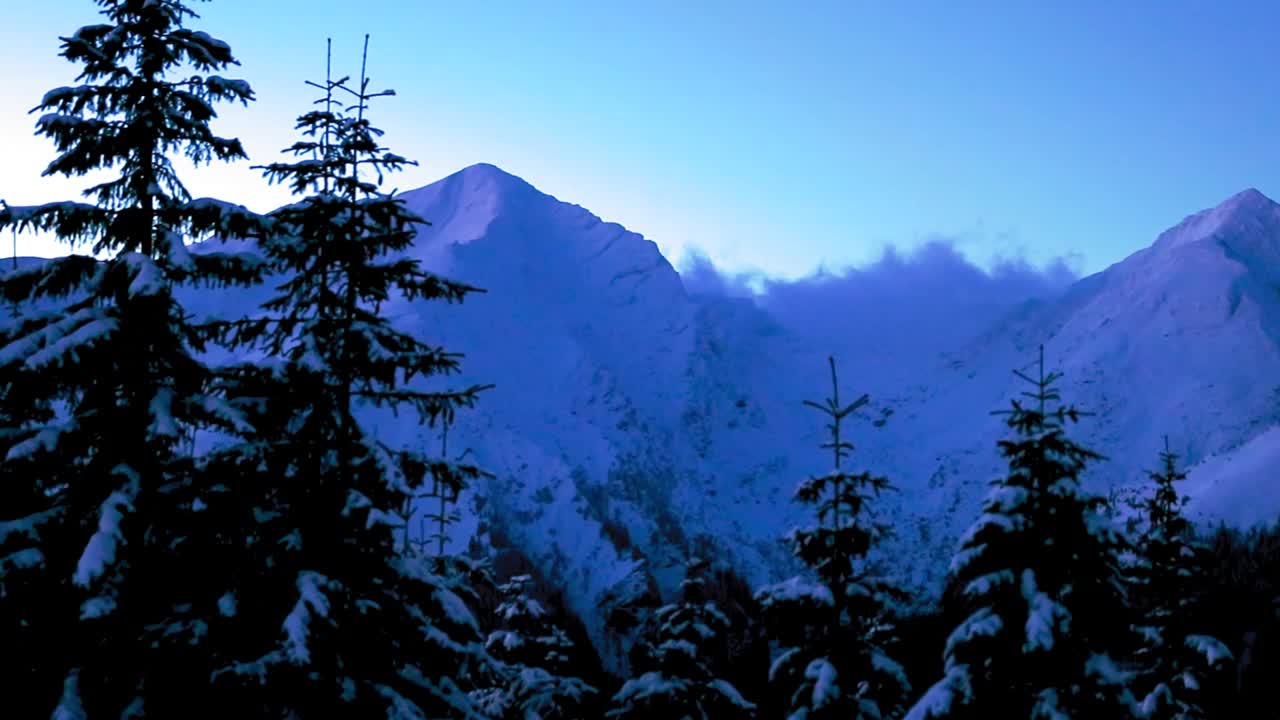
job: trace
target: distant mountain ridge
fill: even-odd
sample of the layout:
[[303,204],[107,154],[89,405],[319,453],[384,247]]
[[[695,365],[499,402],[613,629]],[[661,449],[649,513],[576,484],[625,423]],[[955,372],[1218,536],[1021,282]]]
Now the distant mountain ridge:
[[[1074,284],[1058,297],[1029,304],[1010,297],[1007,311],[971,338],[911,360],[883,357],[855,328],[831,338],[802,338],[748,299],[691,294],[652,241],[560,200],[491,165],[476,165],[402,196],[410,208],[429,220],[412,251],[429,269],[488,290],[458,306],[394,302],[383,310],[428,341],[465,353],[463,379],[497,385],[450,433],[450,449],[469,449],[494,478],[466,496],[468,522],[454,540],[515,544],[566,591],[598,640],[610,600],[620,587],[652,584],[671,591],[687,553],[714,554],[754,583],[783,578],[794,569],[781,536],[804,519],[789,500],[794,485],[807,474],[827,471],[820,420],[800,402],[825,394],[827,354],[838,356],[843,393],[870,393],[873,401],[852,425],[855,465],[889,477],[898,490],[884,497],[879,510],[895,531],[879,560],[924,603],[936,592],[957,535],[974,518],[988,481],[1003,471],[994,446],[1006,429],[988,411],[1004,408],[1015,390],[1011,368],[1025,366],[1043,342],[1052,365],[1065,371],[1064,392],[1073,402],[1098,414],[1079,425],[1078,438],[1111,458],[1091,469],[1085,480],[1103,492],[1139,481],[1167,434],[1174,449],[1193,465],[1194,511],[1203,518],[1250,522],[1280,514],[1280,490],[1264,471],[1280,451],[1280,249],[1280,207],[1252,189],[1184,220],[1142,251]],[[373,418],[388,441],[439,445],[436,434],[387,417]],[[259,298],[254,293],[197,299],[220,312],[248,311]]]

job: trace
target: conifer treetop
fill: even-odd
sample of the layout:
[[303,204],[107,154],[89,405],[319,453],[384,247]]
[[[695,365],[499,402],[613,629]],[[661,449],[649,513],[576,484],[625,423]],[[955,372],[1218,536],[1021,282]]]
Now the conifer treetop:
[[1231,651],[1219,640],[1206,634],[1196,607],[1207,568],[1207,549],[1192,538],[1191,525],[1181,510],[1189,498],[1179,494],[1176,484],[1186,479],[1166,436],[1160,457],[1160,469],[1147,472],[1153,487],[1129,505],[1139,512],[1143,527],[1135,543],[1136,556],[1129,571],[1131,606],[1138,619],[1134,626],[1141,640],[1133,658],[1139,670],[1136,686],[1143,695],[1141,709],[1148,720],[1195,720],[1215,715],[1202,704],[1211,695],[1203,692],[1215,675],[1220,677],[1233,659]]
[[[174,169],[169,157],[179,152],[198,165],[214,160],[231,161],[247,157],[239,140],[215,135],[209,124],[217,115],[213,105],[220,102],[248,103],[255,96],[247,82],[213,74],[238,64],[227,43],[185,26],[185,22],[199,16],[180,0],[97,0],[106,22],[84,27],[62,40],[62,57],[82,66],[76,85],[51,89],[32,112],[39,113],[36,133],[52,139],[58,154],[42,174],[77,177],[99,169],[119,168],[119,176],[87,188],[83,193],[92,203],[62,202],[30,207],[5,206],[0,212],[0,227],[51,232],[69,243],[92,242],[92,252],[138,252],[148,257],[165,258],[179,252],[185,237],[250,230],[247,211],[224,203],[193,200]],[[195,71],[174,78],[183,68]]]
[[867,404],[870,396],[865,393],[847,406],[840,405],[838,379],[834,357],[828,357],[832,383],[832,395],[822,403],[807,400],[803,401],[804,405],[814,408],[827,415],[832,420],[827,427],[831,434],[832,440],[819,446],[825,449],[833,450],[834,468],[839,469],[842,461],[854,448],[852,444],[842,440],[840,426],[843,419]]
[[473,386],[454,392],[427,392],[407,386],[416,379],[459,372],[461,356],[392,328],[379,313],[383,304],[392,299],[462,301],[466,295],[484,290],[428,272],[403,252],[412,246],[419,228],[430,223],[411,211],[397,194],[380,189],[387,175],[414,163],[380,145],[381,131],[370,123],[367,112],[373,99],[395,95],[392,90],[371,91],[366,69],[369,38],[366,34],[361,74],[354,89],[349,77],[309,83],[325,93],[316,103],[323,107],[300,115],[296,126],[304,138],[284,151],[298,159],[258,166],[272,183],[284,183],[303,198],[270,214],[270,229],[261,246],[284,280],[263,307],[267,316],[222,323],[219,329],[231,343],[259,345],[268,353],[332,380],[342,393],[378,407],[411,406],[425,424],[452,423],[456,408],[471,405],[486,385]]
[[1055,385],[1063,374],[1045,371],[1044,348],[1040,346],[1034,373],[1019,368],[1013,374],[1029,386],[1010,401],[1011,408],[992,413],[1004,417],[1012,436],[997,443],[1008,464],[1008,473],[992,482],[979,517],[962,536],[948,572],[963,619],[949,636],[944,651],[945,673],[909,711],[908,720],[960,717],[1125,717],[1134,707],[1133,695],[1127,690],[1128,673],[1113,660],[1127,630],[1119,558],[1124,543],[1102,514],[1107,502],[1082,490],[1079,476],[1088,464],[1102,457],[1066,436],[1066,425],[1090,414],[1064,402]]
[[794,497],[799,503],[815,506],[817,526],[795,531],[792,535],[798,557],[813,568],[837,596],[843,596],[847,590],[846,585],[855,574],[853,563],[864,556],[874,543],[887,533],[887,528],[870,519],[869,501],[891,486],[886,478],[865,472],[849,473],[842,466],[855,447],[842,436],[842,421],[870,402],[867,393],[847,405],[841,404],[835,360],[828,357],[833,393],[821,403],[807,400],[803,403],[821,412],[829,418],[826,427],[830,438],[819,446],[832,452],[833,468],[829,473],[808,478],[798,484]]
[[1143,498],[1134,504],[1135,509],[1144,512],[1148,525],[1148,532],[1160,532],[1169,537],[1182,537],[1189,531],[1190,525],[1181,510],[1189,500],[1189,496],[1180,495],[1176,487],[1176,483],[1186,480],[1188,475],[1178,467],[1179,456],[1170,451],[1168,435],[1163,438],[1164,446],[1159,456],[1161,465],[1159,470],[1151,470],[1146,473],[1155,486],[1151,494]]
[[[1067,421],[1076,422],[1095,413],[1080,410],[1077,406],[1063,404],[1061,394],[1054,384],[1064,376],[1060,371],[1045,372],[1044,345],[1038,347],[1038,358],[1035,364],[1038,373],[1034,376],[1028,375],[1025,369],[1014,369],[1012,374],[1034,387],[1033,389],[1020,391],[1019,395],[1033,404],[1034,408],[1028,408],[1022,400],[1012,399],[1010,409],[991,411],[992,415],[1008,417],[1007,425],[1020,435],[1029,438],[1036,438],[1044,434],[1055,434],[1063,432]],[[1078,448],[1083,453],[1073,457],[1078,461],[1105,459],[1096,453]]]
[[[409,163],[380,145],[367,113],[371,99],[391,94],[371,91],[363,65],[358,85],[347,92],[349,78],[311,84],[323,91],[318,108],[307,111],[297,122],[304,139],[287,150],[291,161],[260,166],[268,177],[305,196],[271,213],[258,249],[273,273],[275,288],[256,316],[220,322],[215,329],[224,342],[272,358],[268,365],[247,361],[227,370],[227,393],[243,404],[264,435],[221,451],[222,465],[247,474],[254,487],[266,485],[275,513],[252,512],[254,528],[270,555],[256,557],[262,585],[252,589],[283,635],[224,672],[224,682],[261,676],[282,713],[308,716],[330,712],[335,704],[351,717],[379,714],[390,702],[403,717],[477,717],[481,714],[466,692],[493,663],[483,648],[478,625],[463,597],[470,594],[456,558],[402,555],[414,502],[426,487],[462,488],[481,471],[413,444],[393,448],[369,421],[371,413],[408,411],[419,425],[451,424],[456,408],[472,406],[483,386],[452,389],[431,382],[460,370],[460,356],[398,329],[382,310],[387,300],[460,299],[472,288],[429,274],[406,250],[425,221],[410,211],[401,199],[380,189],[385,175]],[[293,587],[281,586],[276,577],[294,577]]]
[[828,358],[833,392],[822,402],[803,402],[826,415],[829,439],[819,447],[832,452],[833,470],[799,482],[794,500],[814,508],[817,524],[790,532],[795,555],[817,575],[818,583],[799,578],[764,587],[756,593],[770,629],[771,639],[781,647],[768,672],[773,691],[786,699],[788,716],[825,720],[829,718],[879,718],[894,712],[910,687],[902,667],[885,653],[882,645],[892,632],[891,604],[901,593],[875,575],[866,555],[876,542],[888,534],[888,528],[875,520],[872,504],[882,491],[893,488],[885,477],[845,469],[845,463],[854,446],[843,435],[843,421],[870,401],[866,393],[848,405],[841,402],[834,358]]

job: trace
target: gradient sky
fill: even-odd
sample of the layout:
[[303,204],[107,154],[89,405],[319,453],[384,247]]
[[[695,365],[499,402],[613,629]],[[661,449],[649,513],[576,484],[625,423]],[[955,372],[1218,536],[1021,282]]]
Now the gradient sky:
[[[372,33],[371,72],[375,84],[398,90],[374,115],[394,149],[422,163],[394,181],[402,189],[421,186],[478,161],[496,164],[551,194],[647,235],[674,261],[695,246],[726,270],[761,269],[781,277],[869,262],[888,244],[906,249],[942,235],[979,264],[1019,254],[1038,264],[1065,255],[1083,272],[1099,269],[1150,243],[1161,229],[1248,186],[1280,199],[1280,82],[1275,78],[1280,2],[1157,1],[837,2],[647,1],[431,3],[403,0],[219,0],[196,7],[205,16],[193,25],[231,43],[260,99],[247,110],[225,110],[218,130],[242,138],[255,161],[266,162],[292,140],[292,119],[310,106],[311,91],[302,81],[323,75],[325,37],[334,37],[336,69],[356,74],[363,32]],[[33,118],[25,114],[47,88],[71,82],[76,69],[57,55],[58,37],[97,20],[91,0],[8,2],[0,28],[0,168],[0,196],[17,205],[71,197],[86,183],[37,178],[53,153],[49,141],[31,136]],[[190,189],[266,210],[286,199],[243,163],[187,175]],[[38,239],[19,238],[23,255],[56,252]]]

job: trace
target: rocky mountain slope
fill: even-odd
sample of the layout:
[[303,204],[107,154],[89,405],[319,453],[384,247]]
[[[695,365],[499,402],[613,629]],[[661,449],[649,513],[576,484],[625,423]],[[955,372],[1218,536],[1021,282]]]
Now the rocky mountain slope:
[[[881,559],[925,603],[936,589],[957,534],[973,519],[988,481],[1002,470],[994,445],[1005,429],[989,411],[1004,408],[1015,389],[1010,368],[1027,366],[1043,342],[1052,365],[1066,371],[1065,395],[1096,414],[1080,426],[1080,438],[1112,459],[1093,468],[1087,480],[1103,492],[1133,484],[1154,461],[1163,434],[1195,468],[1195,510],[1202,518],[1252,522],[1280,513],[1280,493],[1266,471],[1280,451],[1276,410],[1280,381],[1280,206],[1251,190],[1179,223],[1141,252],[1075,284],[1059,297],[1024,302],[1014,297],[982,333],[897,349],[891,326],[866,337],[855,324],[822,337],[804,336],[781,324],[750,299],[692,294],[652,241],[559,200],[490,165],[478,165],[403,196],[410,207],[428,220],[413,251],[430,269],[488,290],[457,307],[405,303],[386,308],[401,324],[466,355],[463,379],[497,385],[449,434],[451,453],[468,449],[495,478],[464,497],[470,522],[457,530],[458,539],[515,544],[568,590],[570,601],[597,632],[611,602],[636,587],[672,588],[686,552],[714,553],[755,583],[784,578],[793,569],[781,536],[802,519],[788,500],[796,482],[830,463],[819,449],[822,422],[800,401],[825,396],[827,354],[839,359],[843,394],[873,398],[852,431],[858,465],[890,477],[899,490],[885,497],[881,512],[896,532]],[[437,434],[387,417],[374,419],[392,441],[439,444]],[[254,296],[200,299],[224,311],[252,306]]]

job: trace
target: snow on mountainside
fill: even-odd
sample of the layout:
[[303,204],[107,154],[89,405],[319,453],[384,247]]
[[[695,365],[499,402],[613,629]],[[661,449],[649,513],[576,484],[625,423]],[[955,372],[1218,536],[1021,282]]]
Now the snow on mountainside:
[[[1027,365],[1043,342],[1051,364],[1066,371],[1065,396],[1097,414],[1080,425],[1080,438],[1113,459],[1093,468],[1086,480],[1103,491],[1137,482],[1155,461],[1161,435],[1194,464],[1195,513],[1251,522],[1280,512],[1280,492],[1263,470],[1280,451],[1275,426],[1280,373],[1280,207],[1251,190],[1182,222],[1144,250],[1046,301],[1017,304],[990,328],[952,346],[896,352],[892,328],[838,327],[827,337],[801,337],[747,299],[692,295],[652,241],[554,198],[491,165],[476,165],[402,197],[428,221],[412,251],[430,269],[488,290],[455,307],[413,302],[385,308],[399,323],[466,355],[462,380],[496,384],[476,411],[464,413],[448,439],[451,453],[468,448],[495,478],[464,498],[476,522],[459,529],[458,543],[473,537],[520,547],[553,579],[561,583],[597,638],[617,587],[673,587],[686,552],[715,553],[755,583],[782,579],[793,569],[781,536],[804,519],[789,500],[797,480],[828,469],[820,419],[800,402],[825,396],[827,354],[836,354],[844,394],[870,393],[873,402],[852,427],[856,465],[888,476],[899,490],[885,497],[881,510],[896,532],[881,559],[927,603],[935,592],[957,535],[974,517],[988,481],[1003,470],[994,449],[1005,428],[989,411],[1004,408],[1015,389],[1010,369]],[[391,441],[438,444],[426,430],[381,417],[380,429]],[[204,307],[232,313],[259,300],[256,293],[234,298],[195,298]]]
[[[711,548],[757,582],[780,577],[791,568],[780,537],[801,519],[788,498],[802,475],[827,469],[817,449],[822,425],[799,401],[823,395],[826,353],[836,352],[846,393],[871,392],[874,404],[853,432],[859,465],[888,475],[900,490],[886,497],[883,510],[897,532],[884,557],[905,582],[934,591],[957,533],[971,521],[989,479],[1002,470],[994,449],[1005,428],[987,412],[1004,407],[1013,389],[1011,368],[1029,363],[1039,342],[1046,343],[1051,361],[1065,371],[1068,396],[1099,415],[1081,425],[1082,437],[1113,459],[1096,467],[1087,479],[1102,491],[1134,483],[1153,462],[1163,433],[1192,464],[1246,445],[1274,425],[1280,363],[1277,345],[1280,209],[1254,190],[1243,193],[1163,234],[1154,246],[1074,285],[1059,299],[1022,306],[987,331],[912,366],[884,360],[851,326],[843,336],[802,340],[748,300],[690,295],[651,241],[542,193],[492,166],[479,165],[403,197],[434,225],[423,230],[415,252],[436,269],[490,291],[458,308],[403,308],[429,334],[466,353],[466,376],[498,385],[458,431],[498,479],[478,492],[494,527],[568,586],[576,607],[596,622],[608,589],[638,570],[669,588],[685,547]],[[1232,479],[1199,480],[1198,512],[1245,520],[1214,498],[1231,487]],[[1280,492],[1274,504],[1255,515],[1280,511]]]

